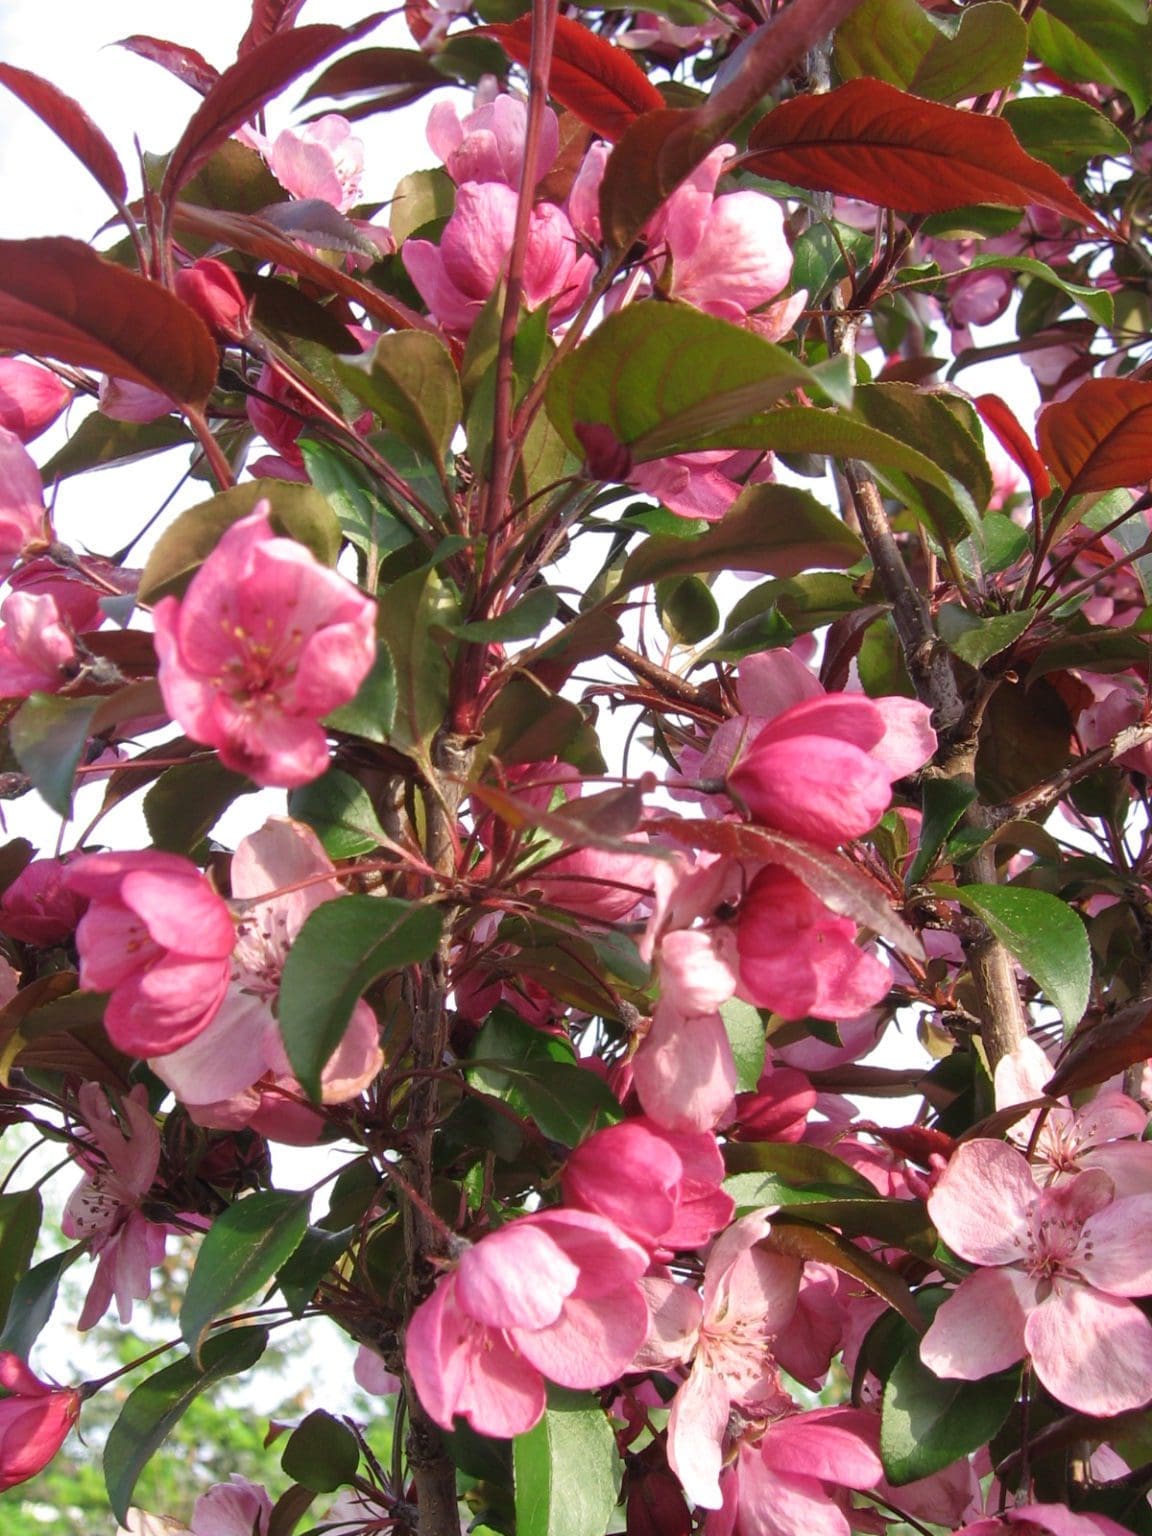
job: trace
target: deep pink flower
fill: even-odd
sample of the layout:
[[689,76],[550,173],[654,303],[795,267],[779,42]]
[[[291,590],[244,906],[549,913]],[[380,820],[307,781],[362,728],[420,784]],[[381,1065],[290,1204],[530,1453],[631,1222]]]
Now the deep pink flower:
[[177,855],[152,851],[87,854],[70,865],[65,876],[67,887],[92,901],[77,930],[82,988],[112,993],[104,1016],[108,1034],[116,1048],[138,1057],[163,1056],[196,1037],[211,1021],[226,992],[235,933],[229,909],[196,867]]
[[921,1359],[940,1377],[976,1380],[1030,1356],[1038,1379],[1060,1402],[1091,1415],[1108,1416],[1141,1406],[1152,1398],[1152,1324],[1128,1297],[1152,1294],[1152,1256],[1145,1236],[1152,1221],[1152,1194],[1117,1200],[1111,1179],[1098,1169],[1044,1189],[1036,1186],[1024,1155],[1001,1142],[976,1140],[961,1144],[928,1201],[928,1210],[942,1238],[964,1260],[982,1267],[966,1278],[939,1310],[921,1345]]
[[33,440],[57,419],[72,398],[73,390],[48,369],[16,358],[2,357],[0,361],[0,428],[14,434],[23,444]]
[[203,258],[175,272],[175,291],[178,297],[198,313],[216,338],[224,343],[241,341],[247,337],[251,329],[251,303],[241,287],[234,272],[222,262],[211,258]]
[[[428,241],[409,239],[402,247],[403,261],[432,314],[449,332],[466,334],[505,275],[512,245],[518,198],[513,189],[499,182],[466,183],[458,189],[455,208],[437,246]],[[549,302],[551,323],[559,324],[573,315],[588,292],[596,266],[590,257],[579,252],[576,236],[563,210],[545,202],[531,211],[523,278],[525,304],[532,311]]]
[[647,1332],[648,1308],[638,1282],[649,1264],[647,1252],[602,1217],[580,1211],[552,1210],[514,1220],[465,1251],[456,1270],[439,1282],[432,1296],[413,1313],[406,1335],[406,1363],[423,1406],[436,1423],[449,1430],[456,1415],[462,1416],[480,1433],[504,1438],[524,1433],[540,1420],[545,1408],[545,1379],[576,1389],[592,1389],[609,1383],[629,1368]]
[[371,667],[375,652],[375,604],[337,573],[320,564],[302,544],[273,534],[267,502],[261,502],[253,513],[232,526],[196,574],[183,600],[166,596],[154,610],[161,691],[171,715],[193,739],[217,747],[222,763],[266,786],[296,787],[320,776],[329,765],[327,740],[319,719],[352,699]]
[[51,1386],[39,1379],[16,1354],[0,1352],[0,1385],[10,1396],[0,1399],[0,1492],[26,1481],[43,1469],[57,1453],[80,1414],[81,1396],[78,1390]]
[[0,580],[8,575],[25,549],[45,541],[47,516],[44,504],[40,472],[17,434],[0,426]]
[[[239,844],[230,866],[233,901],[246,904],[236,930],[230,985],[216,1016],[194,1040],[150,1064],[198,1124],[233,1130],[249,1125],[275,1140],[307,1145],[316,1141],[324,1128],[324,1118],[308,1105],[288,1061],[275,1012],[286,955],[309,914],[321,905],[346,894],[334,875],[333,866],[311,828],[287,819],[273,819]],[[322,1103],[343,1103],[359,1094],[375,1076],[382,1062],[375,1014],[364,1000],[356,1002],[347,1031],[322,1074]],[[285,887],[284,895],[268,895]]]
[[1032,1504],[1007,1509],[997,1516],[975,1521],[963,1527],[962,1536],[1061,1536],[1131,1536],[1131,1532],[1107,1516],[1096,1513],[1074,1513],[1062,1505]]
[[120,1119],[115,1118],[103,1088],[94,1083],[84,1083],[79,1090],[79,1107],[95,1152],[82,1151],[79,1158],[88,1170],[67,1201],[61,1226],[65,1236],[87,1242],[90,1254],[96,1258],[96,1271],[76,1328],[85,1331],[101,1319],[114,1298],[122,1325],[131,1321],[134,1300],[145,1300],[151,1292],[151,1268],[163,1261],[168,1227],[147,1219],[140,1207],[152,1188],[161,1157],[159,1133],[147,1105],[147,1090],[139,1084],[120,1100]]
[[345,213],[360,200],[364,152],[363,142],[353,135],[350,122],[339,114],[329,114],[298,129],[287,128],[280,132],[267,153],[268,167],[284,188],[298,199],[318,199],[329,203]]
[[14,590],[0,606],[0,695],[9,698],[25,698],[35,692],[56,693],[71,679],[79,666],[75,640],[69,628],[63,623],[54,598]]
[[57,944],[71,938],[88,902],[67,884],[65,877],[68,866],[59,858],[45,858],[31,861],[0,896],[0,930],[21,941],[39,946]]
[[49,596],[54,600],[58,614],[76,634],[93,631],[103,623],[105,616],[101,606],[102,597],[110,595],[109,588],[125,593],[134,592],[140,572],[122,570],[97,557],[90,556],[85,559],[85,570],[91,571],[109,585],[102,588],[80,571],[59,566],[47,555],[24,562],[10,578],[10,589],[38,597]]
[[646,1248],[673,1251],[700,1247],[731,1220],[735,1203],[720,1187],[725,1166],[714,1134],[670,1131],[644,1117],[635,1117],[592,1133],[568,1158],[561,1181],[566,1205],[599,1213]]

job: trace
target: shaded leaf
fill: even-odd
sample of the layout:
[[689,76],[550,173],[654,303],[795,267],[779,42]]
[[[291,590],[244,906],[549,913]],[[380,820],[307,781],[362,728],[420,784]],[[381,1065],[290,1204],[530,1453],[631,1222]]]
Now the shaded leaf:
[[891,1269],[836,1233],[821,1230],[804,1222],[774,1216],[765,1247],[771,1251],[808,1262],[827,1264],[861,1282],[882,1299],[909,1323],[919,1327],[919,1317],[912,1294],[903,1280]]
[[157,686],[152,683],[132,684],[106,697],[67,698],[45,694],[34,694],[25,700],[9,725],[9,741],[19,763],[51,809],[64,818],[70,815],[74,775],[89,738],[124,720],[164,712]]
[[373,664],[353,699],[330,713],[324,719],[325,726],[381,744],[390,740],[395,718],[397,702],[397,680],[391,655],[386,646],[378,645]]
[[1035,622],[1036,614],[1031,610],[980,618],[958,604],[944,604],[937,617],[937,628],[941,638],[952,652],[973,667],[981,667],[987,661],[1012,646]]
[[1006,102],[1001,113],[1024,148],[1032,155],[1050,165],[1062,176],[1078,175],[1094,158],[1120,156],[1129,152],[1129,140],[1106,116],[1087,102],[1071,96],[1034,96]]
[[233,524],[253,512],[260,501],[267,500],[271,503],[271,520],[274,531],[304,544],[323,564],[334,565],[340,549],[341,537],[337,516],[325,497],[312,487],[278,480],[259,479],[236,486],[182,512],[156,542],[141,576],[139,594],[142,602],[153,604],[168,594],[182,595],[194,575]]
[[219,1380],[249,1370],[259,1360],[268,1342],[268,1330],[256,1327],[226,1330],[205,1341],[200,1368],[188,1356],[156,1373],[132,1390],[106,1440],[103,1459],[106,1488],[113,1511],[120,1523],[127,1523],[133,1491],[141,1473],[197,1396]]
[[142,808],[153,847],[169,852],[191,855],[229,806],[241,795],[253,792],[256,786],[244,775],[227,768],[213,755],[192,762],[177,764],[165,769],[144,797]]
[[284,969],[279,1002],[279,1020],[285,1048],[295,1073],[309,1096],[318,1101],[322,1070],[343,1039],[355,1005],[369,986],[381,976],[430,959],[439,943],[443,919],[438,909],[389,898],[347,896],[324,904],[312,911],[289,950]]
[[1070,398],[1049,405],[1039,414],[1037,436],[1040,455],[1068,496],[1129,486],[1152,479],[1152,383],[1111,377],[1086,380]]
[[313,828],[329,856],[334,860],[354,858],[377,849],[384,834],[368,793],[358,781],[338,769],[332,768],[321,777],[289,793],[288,814]]
[[117,45],[160,66],[202,96],[206,95],[219,80],[220,72],[198,52],[190,47],[145,35],[135,34],[118,41]]
[[1141,997],[1102,1017],[1089,1015],[1076,1030],[1058,1059],[1055,1073],[1044,1086],[1044,1092],[1053,1095],[1063,1095],[1104,1082],[1134,1063],[1146,1061],[1152,1053],[1152,999]]
[[350,1226],[334,1232],[310,1225],[299,1245],[277,1274],[276,1282],[293,1316],[299,1319],[310,1303],[320,1283],[342,1256],[357,1236],[357,1228]]
[[434,734],[441,724],[447,702],[450,677],[445,643],[432,629],[448,629],[460,619],[455,595],[432,567],[413,572],[391,585],[381,597],[378,615],[378,636],[391,655],[398,684],[397,706],[390,741],[397,749],[423,761]]
[[797,96],[777,107],[753,128],[742,167],[773,179],[851,197],[910,213],[941,212],[979,202],[1019,206],[1038,204],[1053,208],[1080,223],[1094,224],[1094,215],[1051,168],[1025,154],[1004,121],[920,100],[879,80],[856,79],[822,95]]
[[376,92],[382,92],[382,100],[394,106],[417,100],[428,91],[445,86],[445,77],[428,56],[417,50],[392,47],[372,47],[350,54],[331,65],[313,82],[301,99],[302,103],[325,97],[340,99]]
[[0,1193],[0,1329],[6,1325],[14,1292],[18,1284],[27,1274],[39,1232],[43,1209],[39,1191],[34,1188],[12,1193]]
[[307,1415],[288,1438],[281,1459],[283,1471],[296,1482],[316,1492],[330,1493],[354,1479],[359,1464],[360,1452],[356,1437],[348,1427],[323,1409],[316,1409]]
[[55,1254],[34,1266],[18,1279],[12,1291],[6,1323],[0,1336],[0,1351],[9,1351],[27,1360],[33,1346],[50,1319],[54,1308],[62,1275],[86,1250],[86,1244],[78,1243],[72,1247]]
[[945,30],[913,0],[866,0],[835,33],[835,62],[841,79],[870,76],[934,101],[952,102],[1013,84],[1018,78],[1027,50],[1027,27],[1009,3],[975,4],[961,14],[958,28]]
[[41,473],[45,485],[50,486],[67,477],[116,464],[123,465],[194,441],[193,435],[183,421],[174,416],[163,417],[149,423],[132,423],[116,421],[93,410],[79,424],[65,443],[44,466]]
[[457,623],[452,630],[454,634],[473,641],[496,642],[518,641],[536,638],[556,615],[559,602],[556,592],[546,587],[540,587],[528,593],[523,600],[495,618]]
[[1060,1013],[1069,1029],[1080,1021],[1087,1007],[1092,975],[1091,949],[1082,919],[1064,902],[1047,892],[1022,886],[972,884],[965,886],[933,886],[933,891],[949,900],[955,900],[979,917],[1033,979]]
[[394,332],[379,339],[366,367],[337,362],[337,374],[358,399],[370,407],[388,429],[419,453],[428,454],[442,465],[463,412],[459,376],[445,343],[426,332]]
[[533,1429],[513,1440],[513,1461],[517,1536],[602,1536],[610,1523],[620,1494],[622,1467],[613,1429],[596,1396],[549,1386],[546,1414]]
[[[665,100],[629,52],[591,31],[586,25],[560,15],[556,20],[549,66],[549,95],[591,127],[599,137],[615,142],[635,119],[646,112],[663,110]],[[512,60],[526,67],[531,57],[532,15],[526,14],[511,23],[498,23],[476,29],[476,34],[496,38]]]
[[31,72],[6,63],[0,63],[0,82],[23,102],[71,151],[113,201],[121,205],[126,198],[128,189],[124,171],[112,144],[78,103],[52,83]]
[[207,1351],[200,1346],[212,1321],[245,1301],[266,1285],[296,1250],[307,1229],[310,1195],[263,1189],[231,1205],[217,1217],[203,1238],[187,1283],[180,1314],[181,1334],[197,1362],[206,1359]]
[[1030,18],[1030,45],[1033,53],[1066,81],[1112,84],[1128,94],[1139,117],[1144,115],[1152,102],[1152,51],[1147,13],[1141,5],[1132,6],[1124,0],[1048,0]]
[[0,348],[32,353],[134,381],[167,395],[178,405],[202,406],[217,381],[217,347],[200,317],[168,290],[102,258],[83,242],[63,237],[22,240],[0,240]]
[[942,846],[958,824],[967,808],[979,797],[974,784],[950,778],[926,778],[923,785],[923,814],[917,850],[906,876],[906,883],[909,888],[920,882],[933,866]]

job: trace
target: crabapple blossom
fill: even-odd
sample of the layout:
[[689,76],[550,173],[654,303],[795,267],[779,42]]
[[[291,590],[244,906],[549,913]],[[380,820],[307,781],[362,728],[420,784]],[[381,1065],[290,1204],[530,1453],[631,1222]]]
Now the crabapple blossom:
[[[323,1117],[303,1100],[303,1092],[292,1073],[274,1012],[287,952],[308,916],[319,906],[346,894],[334,876],[334,868],[311,829],[288,819],[274,819],[238,844],[231,866],[232,899],[241,904],[228,989],[214,1018],[194,1040],[150,1064],[199,1125],[233,1129],[248,1125],[273,1139],[308,1145],[316,1140],[323,1128]],[[340,1045],[323,1069],[321,1103],[339,1104],[358,1095],[377,1073],[382,1062],[375,1016],[366,1002],[358,1000]]]
[[265,1489],[234,1472],[227,1483],[216,1484],[198,1497],[193,1507],[190,1524],[190,1536],[267,1536],[273,1508],[272,1501]]
[[279,133],[268,149],[266,156],[269,168],[283,187],[297,199],[318,199],[329,203],[341,212],[346,212],[360,201],[364,156],[363,142],[353,134],[350,122],[339,114],[328,114],[298,129],[286,128]]
[[465,1250],[456,1269],[439,1281],[434,1292],[413,1314],[406,1334],[407,1366],[420,1401],[434,1421],[447,1429],[459,1414],[479,1433],[503,1437],[524,1433],[540,1420],[545,1408],[545,1378],[567,1387],[585,1390],[606,1384],[628,1369],[648,1330],[648,1308],[638,1282],[649,1264],[647,1251],[602,1217],[581,1211],[551,1210],[518,1218]]
[[83,1332],[101,1320],[114,1298],[121,1324],[131,1320],[134,1300],[145,1300],[151,1292],[150,1269],[163,1261],[168,1227],[148,1219],[140,1208],[155,1179],[160,1159],[160,1140],[155,1122],[148,1109],[146,1088],[138,1084],[119,1100],[119,1120],[113,1113],[103,1089],[91,1081],[80,1086],[78,1104],[93,1150],[82,1146],[78,1158],[87,1171],[67,1202],[62,1227],[65,1236],[85,1241],[96,1260],[96,1270],[77,1327]]
[[53,423],[72,399],[73,390],[49,369],[16,358],[0,357],[0,428],[14,435],[24,444],[37,437]]
[[1013,1536],[1014,1532],[1021,1536],[1131,1536],[1129,1530],[1108,1517],[1097,1513],[1077,1513],[1057,1504],[1026,1504],[1006,1509],[998,1515],[964,1525],[963,1536]]
[[40,1380],[18,1356],[9,1352],[0,1352],[0,1387],[10,1395],[0,1399],[0,1493],[34,1477],[57,1453],[79,1415],[82,1395],[75,1389],[52,1386]]
[[8,698],[24,698],[35,692],[56,693],[78,672],[78,653],[74,637],[62,619],[54,597],[47,595],[39,596],[23,591],[12,591],[0,606],[0,694]]
[[1116,1200],[1112,1180],[1097,1168],[1043,1189],[1036,1185],[1024,1155],[1003,1143],[978,1139],[961,1144],[928,1201],[929,1212],[944,1241],[965,1261],[979,1266],[942,1305],[921,1343],[921,1359],[939,1376],[973,1381],[1030,1356],[1038,1380],[1062,1403],[1088,1414],[1110,1416],[1152,1400],[1152,1324],[1128,1297],[1152,1294],[1152,1257],[1145,1237],[1152,1217],[1152,1194]]
[[47,520],[40,473],[17,434],[0,425],[0,580],[9,575],[23,552],[31,546],[44,544]]
[[176,295],[198,313],[218,340],[224,343],[242,341],[251,331],[251,302],[241,287],[234,272],[222,262],[212,258],[204,258],[176,271],[174,284]]
[[[438,101],[431,110],[426,127],[427,140],[458,187],[466,183],[496,182],[518,189],[522,169],[527,118],[527,103],[509,94],[501,94],[481,104],[461,120],[453,102]],[[539,182],[550,170],[559,148],[559,127],[555,112],[546,107],[541,117],[535,181]]]
[[81,988],[111,992],[104,1023],[114,1046],[136,1057],[160,1056],[187,1044],[207,1026],[222,1002],[228,983],[235,932],[229,909],[196,867],[177,855],[154,851],[90,854],[76,859],[65,872],[65,886],[91,902],[77,929]]
[[274,535],[266,501],[231,527],[196,574],[184,598],[165,597],[154,610],[160,687],[171,715],[193,739],[216,747],[224,764],[262,784],[294,787],[318,777],[328,767],[328,747],[320,718],[352,700],[372,665],[375,652],[375,604],[337,573],[320,564],[302,544]]
[[0,896],[0,931],[26,943],[46,947],[70,939],[87,905],[86,900],[68,886],[65,877],[67,865],[61,858],[33,859]]

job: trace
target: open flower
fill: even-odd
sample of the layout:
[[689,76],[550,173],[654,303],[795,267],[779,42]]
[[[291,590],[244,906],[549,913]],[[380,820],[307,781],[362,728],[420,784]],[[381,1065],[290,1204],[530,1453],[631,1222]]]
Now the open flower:
[[53,1386],[41,1381],[17,1355],[4,1351],[0,1356],[0,1386],[10,1395],[0,1400],[0,1492],[26,1481],[43,1469],[57,1453],[79,1415],[82,1396],[78,1390]]
[[1152,1195],[1116,1200],[1113,1183],[1102,1171],[1092,1170],[1044,1190],[1036,1185],[1024,1155],[1003,1143],[976,1139],[960,1146],[928,1201],[928,1210],[942,1238],[962,1259],[982,1267],[966,1278],[939,1310],[921,1345],[921,1359],[940,1377],[976,1380],[1030,1356],[1039,1381],[1062,1403],[1091,1415],[1107,1416],[1140,1406],[1152,1399],[1152,1324],[1129,1298],[1152,1293],[1152,1257],[1145,1237],[1152,1219]]
[[375,605],[342,576],[320,564],[301,543],[274,535],[267,502],[260,502],[254,512],[231,527],[197,573],[182,601],[169,595],[155,606],[156,645],[160,661],[158,681],[170,714],[193,739],[216,747],[224,764],[265,786],[296,787],[320,776],[329,765],[327,740],[319,719],[352,699],[372,665],[375,651]]

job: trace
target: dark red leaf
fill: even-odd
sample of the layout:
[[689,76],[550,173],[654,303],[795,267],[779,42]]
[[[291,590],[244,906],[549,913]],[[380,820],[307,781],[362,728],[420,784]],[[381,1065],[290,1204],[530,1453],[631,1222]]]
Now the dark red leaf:
[[113,201],[122,204],[128,195],[126,177],[112,144],[77,102],[53,84],[34,73],[0,62],[0,81],[46,124],[79,160]]
[[994,394],[985,394],[974,398],[973,403],[984,422],[1005,450],[1026,475],[1035,501],[1043,501],[1051,491],[1051,482],[1048,472],[1030,438],[1014,413],[1000,397]]
[[1087,380],[1069,398],[1046,407],[1038,419],[1037,436],[1040,455],[1068,495],[1132,486],[1152,480],[1152,383],[1120,378],[1101,378]]
[[238,58],[244,57],[279,32],[290,31],[306,0],[253,0],[251,20],[238,46]]
[[219,80],[220,72],[195,50],[179,44],[145,35],[133,35],[119,41],[118,45],[160,66],[202,96],[206,96]]
[[1095,224],[1094,215],[1052,168],[1026,154],[1006,122],[922,100],[881,81],[861,77],[822,95],[798,96],[780,105],[753,128],[742,167],[767,177],[913,213],[938,213],[977,202],[1011,206],[1044,205],[1080,223]]
[[0,240],[0,348],[33,353],[138,382],[165,393],[180,405],[201,407],[217,380],[218,350],[201,318],[166,289],[103,259],[85,243],[60,236],[19,241]]
[[[302,102],[324,97],[340,98],[375,91],[388,92],[389,88],[406,88],[405,101],[416,99],[418,95],[445,84],[445,77],[428,58],[417,50],[381,47],[360,50],[337,61],[322,73],[303,96]],[[416,88],[416,97],[410,93]]]
[[194,114],[171,155],[161,187],[161,198],[167,202],[199,170],[217,147],[294,80],[379,20],[373,16],[353,30],[335,25],[318,25],[275,34],[225,70]]
[[1103,1016],[1089,1013],[1063,1049],[1052,1077],[1044,1086],[1044,1093],[1054,1096],[1063,1095],[1104,1082],[1128,1067],[1147,1060],[1152,1050],[1152,1001],[1145,996],[1128,1003],[1114,1013]]
[[327,264],[300,247],[290,237],[262,218],[177,203],[174,213],[174,225],[184,232],[227,244],[232,249],[276,264],[314,281],[328,292],[341,294],[362,306],[370,315],[397,329],[421,329],[437,331],[433,323],[401,302]]
[[700,108],[648,112],[629,126],[608,161],[600,195],[601,220],[606,240],[617,250],[627,250],[666,198],[793,68],[856,8],[861,0],[791,0],[769,22],[750,33],[724,65],[724,81]]
[[[647,112],[661,110],[665,104],[660,93],[628,53],[577,22],[561,17],[557,18],[549,77],[549,95],[592,127],[598,135],[615,143],[635,119]],[[527,14],[510,23],[499,23],[477,29],[475,34],[494,37],[514,61],[526,67],[531,54],[532,17]]]

